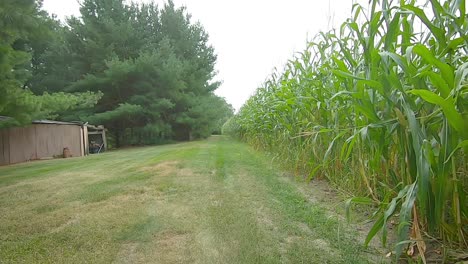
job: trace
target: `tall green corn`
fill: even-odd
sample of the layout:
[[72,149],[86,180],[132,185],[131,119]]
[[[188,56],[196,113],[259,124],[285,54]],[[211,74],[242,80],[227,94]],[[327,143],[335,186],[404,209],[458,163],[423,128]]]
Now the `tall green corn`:
[[[428,1],[424,8],[416,6],[414,1],[373,0],[367,9],[354,4],[353,15],[339,29],[320,34],[308,44],[307,49],[290,60],[282,73],[275,72],[224,128],[255,146],[273,153],[300,174],[328,179],[331,183],[357,196],[349,201],[378,205],[374,225],[368,234],[367,243],[380,231],[385,245],[387,221],[399,214],[398,239],[395,248],[399,257],[409,238],[416,240],[425,232],[455,246],[467,248],[466,240],[468,220],[467,198],[468,108],[468,33],[468,22],[464,1],[448,1],[441,3],[435,0]],[[424,244],[420,240],[417,244],[420,251],[424,252]]]

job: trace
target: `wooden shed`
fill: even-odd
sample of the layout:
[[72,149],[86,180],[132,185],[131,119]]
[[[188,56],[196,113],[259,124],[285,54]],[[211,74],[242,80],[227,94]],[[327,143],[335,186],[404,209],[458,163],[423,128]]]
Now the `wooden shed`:
[[64,149],[67,148],[67,152],[73,157],[86,156],[89,152],[90,147],[89,134],[98,135],[101,137],[99,152],[107,148],[105,133],[104,127],[100,126],[97,127],[77,122],[65,122],[45,120],[34,121],[31,125],[24,127],[16,127],[0,129],[0,165],[4,165],[11,164],[33,160],[62,157],[64,153]]

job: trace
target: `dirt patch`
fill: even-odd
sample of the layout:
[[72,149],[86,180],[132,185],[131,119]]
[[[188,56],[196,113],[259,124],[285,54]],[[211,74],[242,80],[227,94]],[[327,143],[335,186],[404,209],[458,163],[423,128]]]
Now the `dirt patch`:
[[161,235],[157,237],[157,244],[161,246],[163,248],[171,249],[178,248],[184,248],[188,241],[188,235],[184,233],[168,232],[166,232],[161,234]]
[[[308,184],[297,184],[299,191],[307,198],[310,203],[316,203],[339,204],[342,200],[336,190],[333,189],[326,181],[322,180],[315,179]],[[291,177],[285,174],[283,178],[289,181]]]
[[179,163],[178,161],[165,161],[154,165],[142,167],[140,170],[144,172],[147,172],[154,173],[159,176],[168,176],[173,175],[176,170],[178,169],[177,167]]
[[177,172],[177,176],[182,177],[192,177],[196,175],[196,174],[193,170],[186,168],[179,168]]

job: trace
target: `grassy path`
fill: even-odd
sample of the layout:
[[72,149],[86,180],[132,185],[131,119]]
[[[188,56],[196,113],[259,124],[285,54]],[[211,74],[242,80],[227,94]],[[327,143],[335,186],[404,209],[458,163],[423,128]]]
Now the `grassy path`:
[[0,263],[28,263],[195,263],[368,263],[359,243],[353,238],[354,234],[345,224],[333,217],[317,204],[311,203],[297,188],[295,184],[272,168],[270,160],[247,146],[222,137],[213,137],[205,141],[155,147],[138,148],[118,151],[82,158],[36,162],[0,168]]

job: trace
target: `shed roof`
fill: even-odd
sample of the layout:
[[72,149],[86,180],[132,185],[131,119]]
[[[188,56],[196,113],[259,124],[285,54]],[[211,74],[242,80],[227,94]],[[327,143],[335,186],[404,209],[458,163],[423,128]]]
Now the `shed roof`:
[[12,119],[11,117],[5,116],[0,116],[0,121],[6,121]]
[[83,124],[83,123],[78,121],[70,122],[57,121],[51,120],[35,120],[31,122],[34,124],[49,124],[66,125],[75,125],[82,126]]
[[96,130],[103,130],[105,129],[104,126],[100,125],[96,126],[94,125],[90,125],[87,121],[86,123],[78,121],[66,122],[62,121],[46,120],[35,120],[31,122],[34,124],[48,124],[67,125],[87,126],[89,128],[87,129]]

